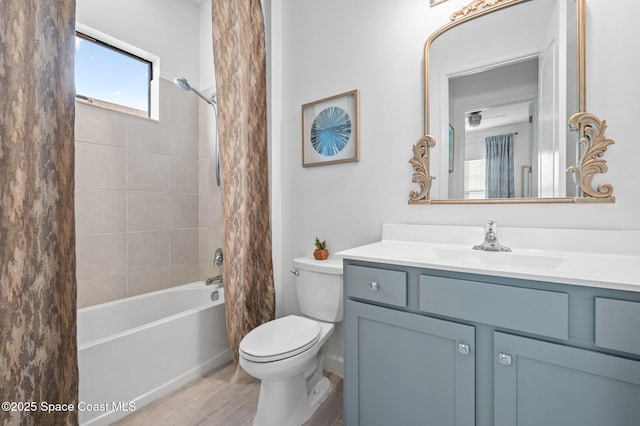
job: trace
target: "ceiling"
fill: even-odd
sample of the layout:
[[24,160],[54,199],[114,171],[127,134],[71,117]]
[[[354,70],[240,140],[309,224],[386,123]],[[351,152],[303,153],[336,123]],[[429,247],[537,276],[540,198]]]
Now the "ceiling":
[[[500,127],[529,121],[530,109],[530,102],[520,103],[479,109],[482,115],[482,119],[480,125],[476,127],[470,127],[468,123],[468,119],[465,120],[465,132],[472,132],[484,130],[489,128]],[[471,111],[467,111],[464,116],[467,118]]]

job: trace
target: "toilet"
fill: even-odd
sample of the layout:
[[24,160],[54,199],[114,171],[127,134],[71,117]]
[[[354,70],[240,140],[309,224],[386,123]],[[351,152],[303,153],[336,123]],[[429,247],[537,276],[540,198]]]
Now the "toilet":
[[293,262],[298,298],[302,315],[290,315],[270,321],[255,328],[242,339],[239,348],[239,365],[249,374],[261,380],[257,413],[254,419],[254,426],[297,426],[306,421],[329,393],[330,382],[323,374],[323,363],[326,350],[325,344],[333,332],[335,323],[342,321],[343,309],[342,261],[333,259],[319,261],[312,258],[297,258]]

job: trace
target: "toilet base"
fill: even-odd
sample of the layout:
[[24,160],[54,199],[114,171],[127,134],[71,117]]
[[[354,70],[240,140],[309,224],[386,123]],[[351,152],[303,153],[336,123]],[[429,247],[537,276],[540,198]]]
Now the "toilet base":
[[329,395],[331,387],[330,380],[326,377],[322,377],[312,390],[308,397],[311,410],[309,417],[325,399]]
[[253,421],[253,426],[298,426],[308,420],[321,403],[325,400],[329,393],[331,386],[328,378],[322,377],[308,393],[307,384],[303,374],[285,381],[272,381],[262,380],[259,396],[257,413]]

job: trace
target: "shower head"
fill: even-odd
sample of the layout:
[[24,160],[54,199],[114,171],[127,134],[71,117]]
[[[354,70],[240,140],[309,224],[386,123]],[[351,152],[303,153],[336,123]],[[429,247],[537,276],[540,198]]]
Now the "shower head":
[[[215,92],[209,97],[204,96],[201,92],[190,86],[185,77],[179,77],[174,79],[174,83],[181,89],[184,91],[192,91],[212,106],[214,110],[215,122],[216,123],[215,138],[214,159],[216,180],[219,188],[220,185],[220,172],[219,153],[217,121],[217,100]],[[220,257],[220,262],[222,262],[222,254]],[[216,250],[216,260],[218,258]]]
[[183,77],[179,77],[179,78],[174,79],[174,83],[181,89],[185,91],[189,91],[192,89],[190,85],[187,80]]
[[187,80],[184,77],[174,78],[174,83],[181,89],[185,91],[192,91],[204,100],[215,108],[216,100],[215,94],[208,98],[195,88],[191,87]]

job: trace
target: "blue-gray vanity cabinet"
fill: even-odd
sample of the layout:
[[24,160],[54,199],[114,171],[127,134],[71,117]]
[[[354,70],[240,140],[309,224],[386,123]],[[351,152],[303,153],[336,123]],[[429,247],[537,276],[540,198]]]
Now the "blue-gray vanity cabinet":
[[606,354],[502,333],[494,332],[494,394],[495,426],[565,426],[569,425],[592,426],[628,426],[640,424],[640,362]]
[[631,353],[640,356],[640,303],[636,302],[597,297],[595,299],[595,345],[599,347]]
[[456,279],[426,275],[421,275],[419,285],[419,309],[424,312],[484,324],[560,339],[568,340],[568,323],[569,319],[568,297],[566,293],[490,284],[475,281]]
[[345,339],[346,343],[345,376],[345,424],[366,426],[411,425],[434,425],[471,426],[475,424],[475,365],[474,356],[475,346],[474,327],[347,299],[345,303]]
[[404,425],[547,426],[640,426],[640,293],[595,287],[590,287],[353,260],[345,260],[345,400],[345,422],[347,426],[400,424]]

